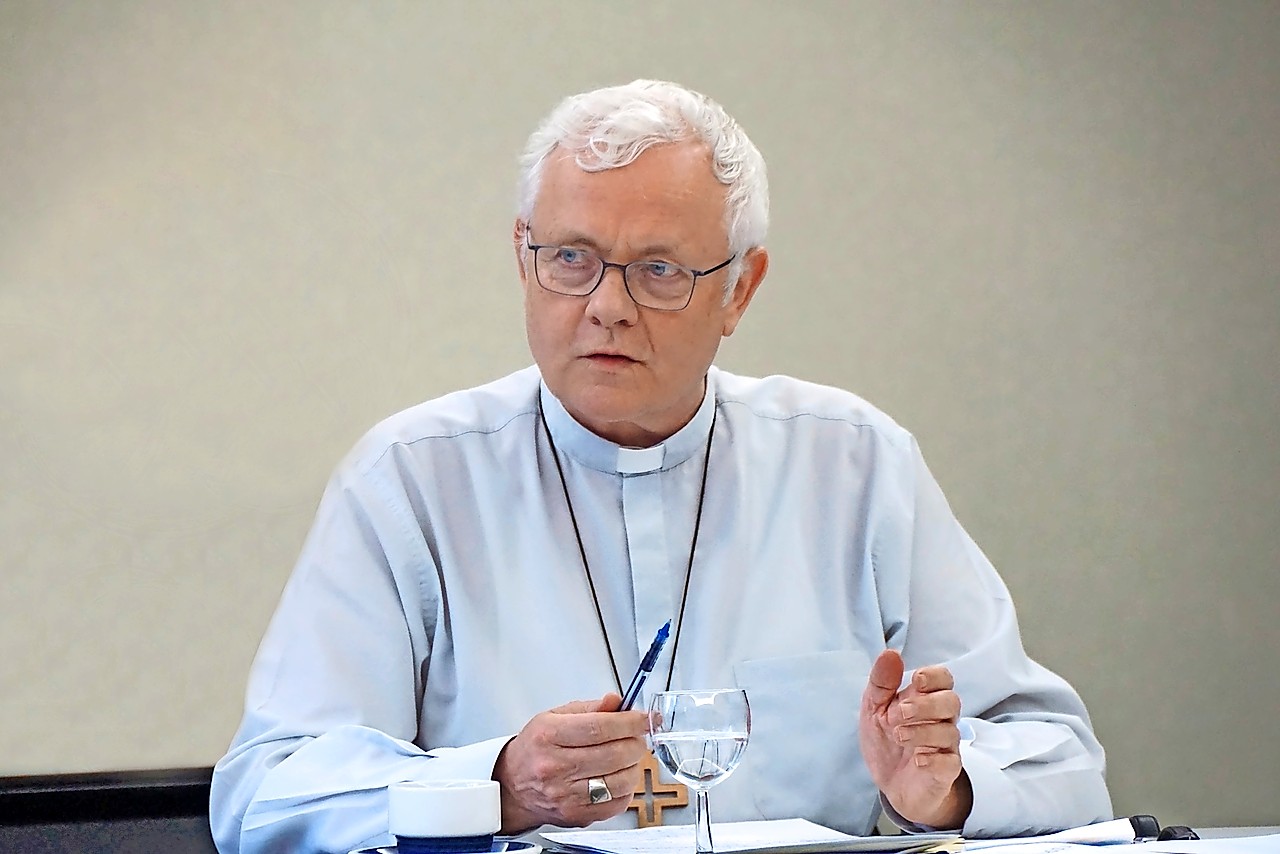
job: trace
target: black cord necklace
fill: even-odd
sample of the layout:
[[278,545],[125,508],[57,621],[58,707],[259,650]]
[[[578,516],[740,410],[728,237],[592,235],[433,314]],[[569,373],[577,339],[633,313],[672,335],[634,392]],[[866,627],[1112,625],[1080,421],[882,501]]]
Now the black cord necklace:
[[[590,569],[583,542],[556,445],[546,420],[539,393],[538,400],[538,414],[552,453],[575,535],[582,564],[619,694],[623,694],[623,687],[604,621],[599,599]],[[692,570],[695,556],[705,498],[710,456],[718,412],[718,408],[713,406],[712,421],[707,440],[697,508],[687,564],[679,613],[677,618],[665,690],[670,690],[688,597]]]

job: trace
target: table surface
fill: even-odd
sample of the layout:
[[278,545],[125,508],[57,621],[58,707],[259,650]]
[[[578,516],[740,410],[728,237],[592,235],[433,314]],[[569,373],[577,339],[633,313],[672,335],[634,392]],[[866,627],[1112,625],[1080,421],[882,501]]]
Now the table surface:
[[1201,838],[1221,838],[1264,835],[1273,834],[1280,834],[1280,825],[1276,826],[1238,827],[1194,828]]

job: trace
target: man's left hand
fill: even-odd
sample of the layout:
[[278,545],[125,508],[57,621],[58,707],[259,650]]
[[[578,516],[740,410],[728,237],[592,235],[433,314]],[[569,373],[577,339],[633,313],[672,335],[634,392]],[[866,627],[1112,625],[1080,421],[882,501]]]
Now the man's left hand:
[[961,829],[972,807],[972,788],[960,761],[958,720],[961,706],[950,671],[940,664],[917,669],[908,686],[898,690],[906,669],[899,652],[886,649],[873,664],[861,705],[859,735],[862,752],[873,781],[898,813],[909,821],[939,829]]

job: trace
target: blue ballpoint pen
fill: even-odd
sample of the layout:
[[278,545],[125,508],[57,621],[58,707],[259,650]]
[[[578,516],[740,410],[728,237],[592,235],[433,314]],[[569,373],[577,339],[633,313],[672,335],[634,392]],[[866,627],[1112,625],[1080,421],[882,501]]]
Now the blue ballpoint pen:
[[631,710],[639,695],[647,678],[652,671],[669,635],[671,622],[669,619],[658,631],[648,651],[642,660],[626,692],[619,710],[624,711]]

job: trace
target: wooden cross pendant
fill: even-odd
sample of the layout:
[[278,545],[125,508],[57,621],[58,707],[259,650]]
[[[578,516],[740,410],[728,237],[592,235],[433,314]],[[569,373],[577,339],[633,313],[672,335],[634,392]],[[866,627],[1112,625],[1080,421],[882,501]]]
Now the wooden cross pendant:
[[688,806],[689,801],[687,787],[677,782],[667,784],[662,782],[660,776],[660,767],[654,755],[649,754],[641,761],[642,779],[627,809],[637,811],[637,826],[641,828],[663,825],[662,811],[667,808]]

